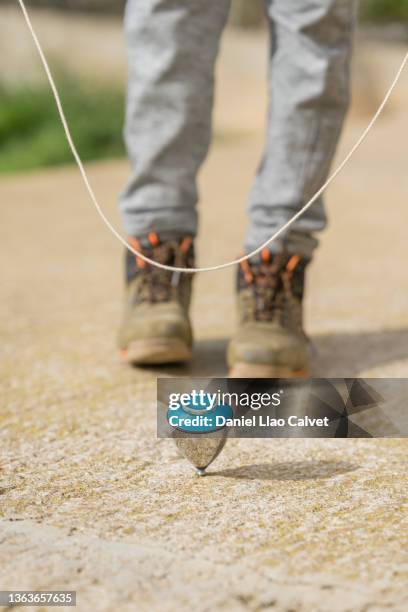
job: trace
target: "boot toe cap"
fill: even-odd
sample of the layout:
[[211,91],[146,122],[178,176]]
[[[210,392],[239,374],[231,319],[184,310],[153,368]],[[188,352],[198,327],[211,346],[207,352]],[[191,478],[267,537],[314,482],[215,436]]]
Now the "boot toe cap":
[[192,341],[192,334],[190,322],[188,318],[180,309],[175,307],[167,308],[151,306],[146,312],[134,312],[131,317],[125,317],[120,330],[119,337],[119,344],[124,348],[134,341],[138,340],[161,339],[179,339],[183,340],[190,345]]
[[253,325],[242,329],[231,342],[228,349],[228,357],[229,365],[232,366],[238,363],[244,363],[252,365],[263,365],[281,367],[286,367],[293,370],[299,370],[304,368],[307,364],[308,358],[306,341],[296,334],[279,329],[265,329],[260,326]]

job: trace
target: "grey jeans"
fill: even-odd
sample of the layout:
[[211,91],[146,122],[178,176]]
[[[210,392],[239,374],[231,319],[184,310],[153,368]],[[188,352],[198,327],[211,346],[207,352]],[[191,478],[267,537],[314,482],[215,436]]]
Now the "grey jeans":
[[[119,201],[125,228],[129,235],[141,237],[154,230],[166,238],[197,233],[197,173],[208,151],[211,135],[211,122],[214,92],[214,69],[220,38],[228,16],[231,0],[127,0],[125,27],[129,57],[129,81],[125,133],[127,147],[132,166],[132,176]],[[269,62],[269,109],[265,150],[249,198],[249,224],[245,244],[247,250],[257,247],[294,214],[321,185],[327,177],[349,101],[349,71],[356,0],[265,0],[271,35]],[[310,257],[316,244],[314,233],[324,228],[326,220],[322,201],[317,201],[283,239],[270,245],[274,251],[284,248]]]

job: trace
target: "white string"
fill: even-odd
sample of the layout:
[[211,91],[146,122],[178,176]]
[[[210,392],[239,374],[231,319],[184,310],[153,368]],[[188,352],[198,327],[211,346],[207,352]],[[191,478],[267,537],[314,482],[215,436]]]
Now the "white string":
[[373,127],[382,112],[399,80],[408,60],[408,52],[405,56],[382,102],[370,122],[350,151],[321,187],[299,211],[267,240],[261,246],[237,259],[219,265],[197,268],[184,268],[171,266],[159,263],[147,257],[142,253],[131,247],[112,225],[103,212],[98,202],[83,165],[73,140],[57,89],[50,69],[38,38],[32,24],[23,0],[18,0],[27,25],[36,47],[49,82],[56,104],[69,146],[76,162],[89,195],[98,213],[107,227],[122,244],[137,257],[152,265],[165,270],[182,273],[191,273],[215,271],[236,265],[255,256],[290,228],[313,204],[340,173],[363,142]]

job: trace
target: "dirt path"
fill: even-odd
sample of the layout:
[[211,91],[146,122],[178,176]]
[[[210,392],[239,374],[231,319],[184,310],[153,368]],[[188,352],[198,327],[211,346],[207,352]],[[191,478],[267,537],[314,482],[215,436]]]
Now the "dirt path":
[[[155,382],[157,375],[225,375],[224,349],[233,327],[233,271],[198,276],[193,313],[198,341],[193,363],[188,369],[132,370],[120,365],[114,348],[116,328],[121,306],[121,250],[95,216],[74,167],[0,180],[0,242],[4,262],[0,316],[2,402],[0,414],[0,589],[78,589],[78,610],[243,610],[370,611],[407,609],[406,474],[407,445],[405,440],[291,441],[232,441],[218,460],[210,477],[197,481],[170,441],[155,439]],[[406,155],[408,79],[406,75],[387,115],[327,196],[331,222],[311,271],[307,303],[307,325],[318,350],[313,373],[322,376],[408,376],[408,276],[406,262],[406,229],[408,225]],[[262,91],[264,50],[260,42],[233,33],[225,38],[216,119],[219,138],[202,174],[202,232],[199,243],[200,262],[211,263],[233,257],[239,249],[244,226],[244,201],[261,147],[264,98],[255,92]],[[366,124],[365,114],[396,67],[402,50],[396,47],[363,46],[357,55],[359,82],[355,106],[341,147],[344,153]],[[128,172],[125,161],[90,166],[91,178],[111,218],[118,222],[115,200]]]

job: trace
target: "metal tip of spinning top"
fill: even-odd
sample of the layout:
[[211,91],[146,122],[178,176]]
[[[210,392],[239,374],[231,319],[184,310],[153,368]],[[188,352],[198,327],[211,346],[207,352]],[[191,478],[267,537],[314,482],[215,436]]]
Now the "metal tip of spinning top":
[[223,449],[226,441],[226,436],[217,432],[216,436],[196,434],[188,434],[175,430],[173,433],[173,438],[180,452],[193,466],[197,476],[202,477],[206,475],[206,470]]

